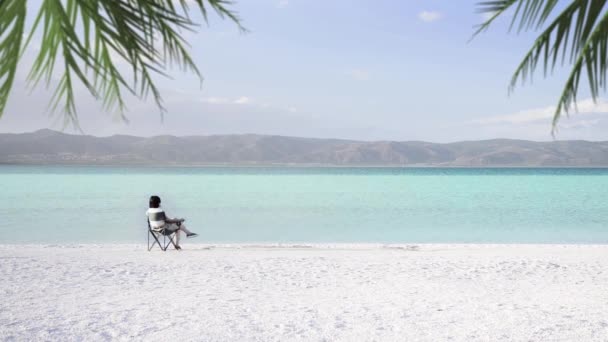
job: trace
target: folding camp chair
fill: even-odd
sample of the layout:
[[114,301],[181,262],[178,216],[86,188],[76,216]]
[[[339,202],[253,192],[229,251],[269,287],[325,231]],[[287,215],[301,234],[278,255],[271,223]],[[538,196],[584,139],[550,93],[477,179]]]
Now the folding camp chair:
[[[173,245],[173,247],[177,249],[175,241],[176,235],[175,235],[177,231],[172,231],[166,230],[163,226],[158,230],[152,229],[151,225],[148,219],[148,252],[157,244],[162,251],[166,251],[169,246]],[[153,238],[152,244],[150,244],[150,236],[154,237]],[[162,238],[162,243],[160,242]]]

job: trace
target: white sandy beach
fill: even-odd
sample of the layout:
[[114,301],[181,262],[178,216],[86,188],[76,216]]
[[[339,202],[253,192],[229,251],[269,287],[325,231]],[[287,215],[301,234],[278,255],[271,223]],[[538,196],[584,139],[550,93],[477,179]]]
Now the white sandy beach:
[[276,247],[208,246],[184,244],[184,251],[147,252],[145,246],[123,245],[36,246],[32,245],[0,245],[0,327],[0,341],[135,340],[158,341],[174,339],[212,341],[284,341],[289,340],[396,341],[412,340],[501,341],[608,341],[608,245],[484,245],[354,246]]

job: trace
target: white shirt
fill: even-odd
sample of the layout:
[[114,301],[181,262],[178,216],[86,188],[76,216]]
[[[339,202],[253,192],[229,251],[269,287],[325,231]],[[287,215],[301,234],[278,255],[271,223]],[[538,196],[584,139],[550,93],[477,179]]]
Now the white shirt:
[[149,220],[151,227],[155,229],[162,227],[165,225],[165,214],[163,209],[159,207],[160,208],[149,208],[146,212],[146,214]]

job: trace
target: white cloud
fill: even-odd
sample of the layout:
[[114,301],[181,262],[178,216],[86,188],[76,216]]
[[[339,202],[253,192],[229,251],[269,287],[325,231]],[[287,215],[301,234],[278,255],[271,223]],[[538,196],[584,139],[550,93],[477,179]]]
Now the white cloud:
[[366,70],[362,69],[351,69],[353,70],[349,70],[345,73],[354,79],[360,81],[366,81],[370,79],[370,72]]
[[277,3],[277,7],[280,8],[284,8],[288,6],[289,4],[289,0],[279,0]]
[[425,22],[433,22],[438,20],[442,18],[443,14],[439,12],[435,11],[426,11],[426,10],[419,13],[418,16],[419,19]]
[[229,103],[229,99],[221,97],[204,97],[206,98],[201,98],[200,101],[204,103],[215,104],[224,104]]
[[[510,124],[517,125],[543,121],[549,121],[553,118],[556,108],[555,106],[549,106],[547,107],[537,108],[520,111],[512,114],[495,116],[473,120],[472,123],[484,125],[501,124]],[[592,99],[588,98],[577,102],[576,109],[571,113],[581,114],[608,113],[608,102],[603,100],[594,103]]]
[[599,119],[591,119],[589,120],[581,120],[573,122],[569,122],[565,123],[560,122],[560,127],[566,129],[585,129],[594,127],[600,124],[601,120]]
[[249,104],[251,101],[250,97],[242,96],[235,100],[234,101],[235,104]]
[[[292,105],[277,105],[265,102],[255,101],[254,98],[246,96],[241,96],[236,98],[226,97],[205,97],[198,99],[199,102],[211,105],[216,105],[225,108],[237,108],[237,106],[246,106],[251,109],[255,108],[280,112],[294,113],[298,112],[297,108]],[[178,103],[186,101],[191,98],[191,95],[186,92],[179,90],[175,90],[173,96],[170,97],[171,100]]]
[[204,103],[220,105],[223,104],[237,104],[242,105],[247,104],[251,104],[252,100],[252,98],[246,96],[242,96],[237,98],[219,97],[204,97],[199,99],[199,101]]

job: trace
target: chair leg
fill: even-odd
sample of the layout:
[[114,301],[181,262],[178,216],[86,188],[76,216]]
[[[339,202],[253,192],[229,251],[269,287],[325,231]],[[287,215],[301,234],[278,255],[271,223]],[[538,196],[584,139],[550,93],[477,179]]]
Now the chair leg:
[[148,246],[148,251],[151,251],[155,244],[158,244],[160,249],[164,251],[163,247],[161,243],[156,235],[150,231],[148,233],[148,240],[149,242],[149,237],[151,233],[154,239],[154,240],[151,245]]
[[157,242],[155,241],[153,241],[151,245],[149,245],[148,251],[151,251]]
[[164,246],[165,252],[172,244],[175,249],[177,246],[174,239],[176,233],[172,234],[163,236],[169,241],[164,240]]
[[[169,236],[170,245],[173,245],[174,248],[177,249],[177,245],[175,241],[176,239],[176,234],[178,233],[175,233]],[[168,244],[167,247],[169,246]]]
[[[157,235],[150,231],[148,231],[148,251],[151,251],[155,244],[158,244],[159,248],[163,251],[166,251],[172,244],[177,250],[177,245],[175,241],[176,235],[176,233],[175,233],[168,235],[162,234],[162,243]],[[153,240],[151,245],[150,243],[150,234],[154,238],[154,242]]]

